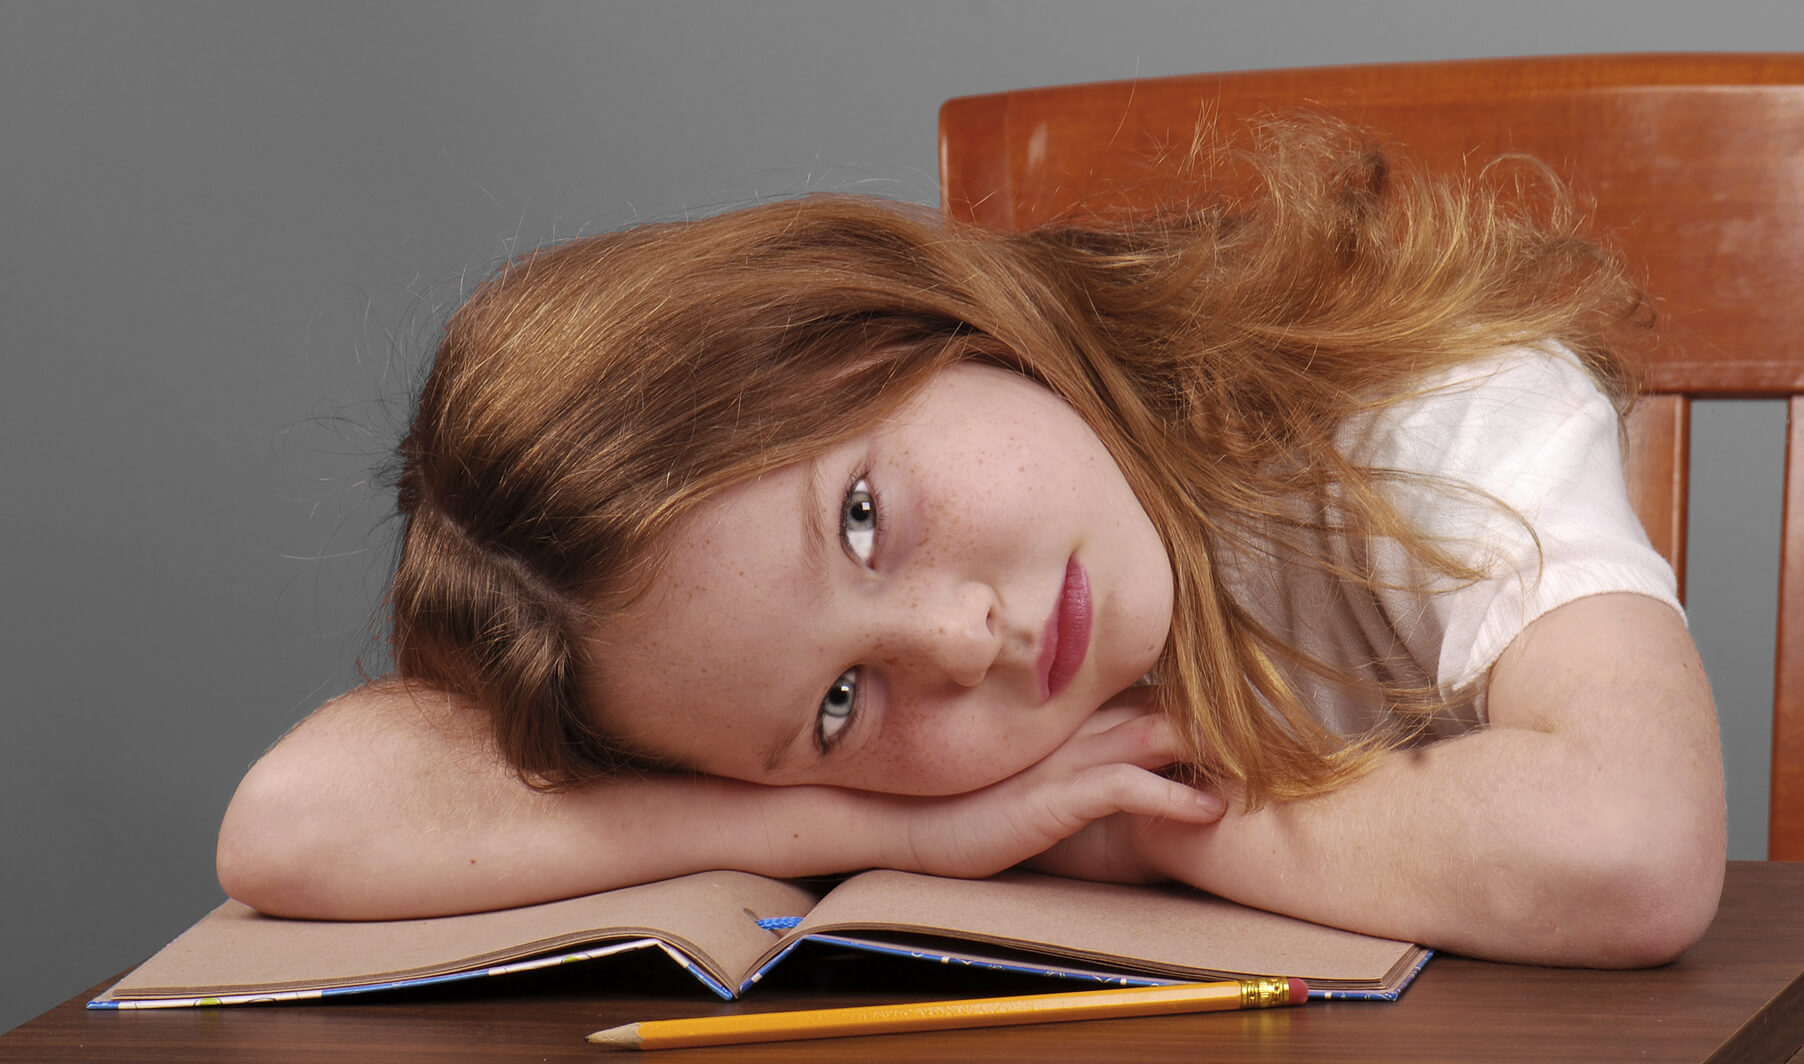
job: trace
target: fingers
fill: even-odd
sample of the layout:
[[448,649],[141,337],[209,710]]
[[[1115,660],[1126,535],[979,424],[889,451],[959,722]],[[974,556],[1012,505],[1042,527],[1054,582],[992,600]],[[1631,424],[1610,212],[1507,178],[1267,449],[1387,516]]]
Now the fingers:
[[1074,736],[1032,771],[1052,790],[1045,796],[1060,809],[1065,826],[1074,831],[1087,822],[1118,813],[1164,818],[1199,824],[1213,822],[1223,815],[1227,806],[1222,797],[1162,776],[1157,771],[1184,759],[1185,753],[1177,733],[1162,713],[1143,705],[1111,705],[1092,715]]
[[1106,705],[1090,715],[1078,729],[1073,738],[1080,738],[1099,734],[1126,722],[1145,717],[1154,717],[1159,716],[1158,712],[1144,705]]
[[1223,816],[1227,806],[1221,797],[1166,778],[1154,770],[1170,758],[1160,747],[1169,741],[1169,732],[1157,718],[1126,720],[1012,778],[978,791],[942,798],[906,800],[916,813],[904,819],[911,868],[943,875],[986,875],[1036,855],[1116,815],[1195,826],[1209,826]]
[[1122,763],[1097,765],[1076,775],[1069,783],[1067,811],[1076,819],[1087,822],[1118,813],[1169,819],[1196,824],[1213,823],[1224,815],[1227,804],[1221,796],[1168,779],[1144,768]]
[[1069,767],[1120,762],[1146,769],[1157,769],[1184,759],[1184,751],[1175,731],[1160,713],[1142,709],[1124,711],[1106,710],[1093,715],[1089,727],[1083,729],[1049,758]]

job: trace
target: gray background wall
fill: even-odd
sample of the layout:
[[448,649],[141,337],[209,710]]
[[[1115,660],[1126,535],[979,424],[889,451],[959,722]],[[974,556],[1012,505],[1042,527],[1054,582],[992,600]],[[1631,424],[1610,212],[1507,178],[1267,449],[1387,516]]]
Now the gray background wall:
[[[507,253],[553,238],[808,188],[857,189],[934,202],[936,107],[949,96],[1043,84],[1257,67],[1587,51],[1800,49],[1804,10],[1795,0],[1485,2],[1085,2],[459,3],[97,3],[0,1],[0,736],[0,1031],[143,957],[217,902],[211,855],[217,821],[244,767],[313,705],[353,684],[392,547],[384,495],[370,481],[445,305]],[[1693,560],[1693,625],[1713,674],[1730,747],[1733,855],[1763,857],[1779,431],[1777,407],[1713,404],[1698,416],[1700,555]]]

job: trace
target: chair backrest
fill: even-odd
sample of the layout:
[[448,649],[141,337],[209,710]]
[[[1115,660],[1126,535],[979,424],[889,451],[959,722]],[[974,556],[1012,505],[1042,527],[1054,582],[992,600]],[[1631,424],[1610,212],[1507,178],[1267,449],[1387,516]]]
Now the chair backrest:
[[1305,109],[1348,119],[1432,166],[1457,169],[1510,152],[1531,155],[1550,165],[1594,201],[1597,226],[1642,270],[1662,320],[1662,339],[1648,367],[1647,393],[1629,424],[1630,495],[1653,541],[1684,581],[1690,402],[1693,397],[1782,397],[1789,400],[1769,839],[1770,859],[1804,860],[1804,327],[1798,319],[1804,292],[1804,54],[1576,56],[1245,72],[1045,88],[950,100],[939,115],[943,208],[953,217],[995,227],[1024,229],[1096,206],[1151,205],[1205,120],[1230,139],[1249,117]]

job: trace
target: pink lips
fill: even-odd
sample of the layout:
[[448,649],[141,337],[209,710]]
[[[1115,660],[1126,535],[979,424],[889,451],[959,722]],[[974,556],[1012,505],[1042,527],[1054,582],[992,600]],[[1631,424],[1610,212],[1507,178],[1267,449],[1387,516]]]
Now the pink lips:
[[1091,602],[1087,574],[1074,555],[1068,563],[1059,599],[1046,625],[1041,653],[1037,664],[1043,701],[1049,700],[1067,687],[1085,660],[1090,642]]

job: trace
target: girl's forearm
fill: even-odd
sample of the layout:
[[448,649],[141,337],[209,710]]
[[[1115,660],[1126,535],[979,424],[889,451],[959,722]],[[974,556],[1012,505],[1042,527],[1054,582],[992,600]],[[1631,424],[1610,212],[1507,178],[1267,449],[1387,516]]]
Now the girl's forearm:
[[1562,776],[1551,736],[1523,732],[1488,734],[1391,757],[1369,776],[1327,796],[1232,814],[1213,829],[1192,830],[1180,825],[1151,825],[1141,839],[1148,860],[1168,876],[1244,902],[1333,925],[1496,960],[1614,967],[1661,963],[1694,939],[1713,910],[1722,868],[1720,852],[1698,842],[1697,818],[1655,807],[1633,810],[1597,790]]
[[881,826],[900,813],[894,803],[870,795],[819,787],[770,788],[707,777],[631,776],[564,792],[540,793],[523,786],[491,751],[480,715],[444,696],[386,685],[358,690],[315,714],[260,761],[241,783],[222,824],[218,856],[219,879],[229,894],[268,913],[288,916],[357,919],[412,917],[528,904],[715,868],[734,868],[780,876],[835,872],[884,863],[896,833]]
[[1599,595],[1556,609],[1527,629],[1492,672],[1490,727],[1454,740],[1388,753],[1370,774],[1326,796],[1231,815],[1211,830],[1153,823],[1138,837],[1138,848],[1167,875],[1246,902],[1336,925],[1494,959],[1601,966],[1646,965],[1669,959],[1701,935],[1715,911],[1724,869],[1723,785],[1714,714],[1700,664],[1677,616],[1651,598]]
[[268,913],[331,918],[397,918],[515,906],[713,869],[736,869],[783,878],[882,867],[958,876],[987,876],[1039,853],[1092,823],[1122,812],[1190,823],[1211,822],[1221,815],[1221,802],[1154,772],[1177,756],[1177,742],[1163,718],[1134,703],[1100,711],[1056,752],[1024,772],[964,795],[913,797],[818,786],[773,787],[703,776],[632,775],[558,793],[534,792],[513,776],[493,750],[481,712],[440,694],[384,684],[354,692],[315,713],[252,769],[234,798],[219,836],[219,876],[228,893]]

